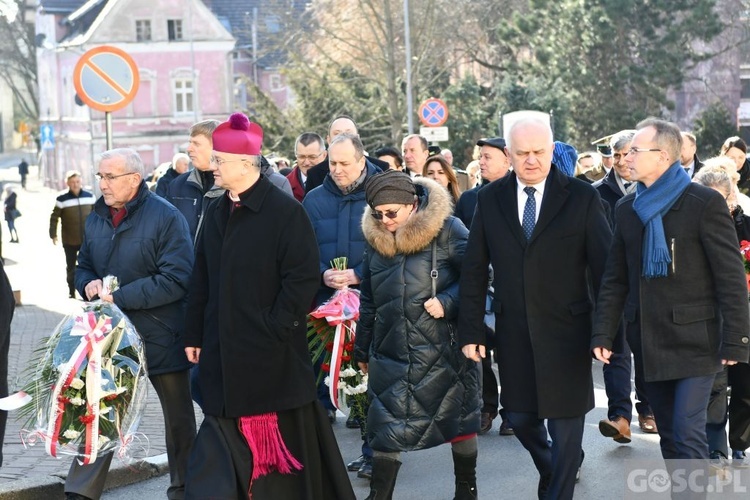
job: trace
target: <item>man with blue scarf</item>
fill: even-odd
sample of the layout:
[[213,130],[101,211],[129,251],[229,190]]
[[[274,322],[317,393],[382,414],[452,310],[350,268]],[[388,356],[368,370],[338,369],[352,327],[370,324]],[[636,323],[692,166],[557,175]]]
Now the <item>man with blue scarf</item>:
[[679,128],[672,123],[652,118],[639,123],[626,158],[632,180],[638,182],[636,192],[623,197],[615,209],[615,233],[598,299],[596,317],[591,344],[595,357],[605,363],[609,362],[614,338],[621,318],[627,323],[627,335],[636,365],[644,375],[645,388],[658,425],[663,459],[709,459],[705,427],[707,406],[714,376],[723,366],[748,361],[750,322],[743,265],[736,235],[723,198],[718,192],[693,183],[680,165],[681,137]]

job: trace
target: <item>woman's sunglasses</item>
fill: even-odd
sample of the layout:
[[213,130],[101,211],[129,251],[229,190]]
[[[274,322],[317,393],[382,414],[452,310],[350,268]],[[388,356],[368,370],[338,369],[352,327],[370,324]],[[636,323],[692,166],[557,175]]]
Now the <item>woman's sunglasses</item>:
[[398,208],[400,209],[394,210],[387,210],[383,212],[375,211],[373,210],[371,213],[372,217],[380,221],[382,220],[384,216],[392,220],[396,218],[398,213],[402,207]]

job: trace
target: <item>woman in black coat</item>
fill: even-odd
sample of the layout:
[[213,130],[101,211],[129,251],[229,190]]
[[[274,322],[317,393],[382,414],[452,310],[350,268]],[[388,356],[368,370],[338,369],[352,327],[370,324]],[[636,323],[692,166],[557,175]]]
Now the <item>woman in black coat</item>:
[[371,401],[367,419],[367,435],[374,453],[370,500],[390,499],[393,493],[401,452],[429,448],[448,442],[452,443],[457,499],[476,499],[476,483],[477,433],[480,421],[480,390],[478,366],[464,359],[457,344],[458,286],[460,267],[469,233],[461,221],[451,215],[453,207],[448,192],[431,179],[419,178],[412,181],[409,176],[397,171],[389,171],[372,177],[366,186],[367,207],[363,216],[363,231],[367,243],[363,271],[360,317],[356,339],[355,356],[362,370],[369,373],[369,395]]
[[[729,415],[729,443],[732,453],[733,465],[738,466],[743,462],[747,465],[745,451],[750,445],[750,366],[746,363],[739,363],[725,368],[716,375],[708,407],[706,429],[711,459],[719,463],[728,458],[726,423],[727,423],[727,410]],[[720,166],[714,166],[711,158],[695,176],[693,181],[716,190],[724,196],[734,223],[739,242],[750,241],[750,217],[744,214],[741,207],[737,205],[731,180],[726,171]],[[727,386],[732,385],[732,396],[727,405]]]
[[19,241],[17,232],[15,226],[15,220],[20,214],[16,207],[17,195],[13,190],[11,186],[7,186],[6,189],[6,197],[4,203],[4,215],[8,226],[11,239],[11,243],[18,243]]

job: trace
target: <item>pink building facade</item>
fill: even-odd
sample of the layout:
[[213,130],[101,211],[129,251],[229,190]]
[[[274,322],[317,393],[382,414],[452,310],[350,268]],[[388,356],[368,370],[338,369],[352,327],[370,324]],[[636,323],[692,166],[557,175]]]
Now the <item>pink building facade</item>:
[[73,169],[82,172],[85,184],[94,186],[95,156],[106,149],[105,114],[77,103],[73,79],[75,65],[83,53],[96,46],[109,45],[122,49],[134,59],[139,69],[140,85],[135,99],[126,107],[112,113],[113,147],[131,147],[139,152],[148,173],[186,147],[189,127],[195,122],[211,118],[224,120],[233,109],[234,89],[232,52],[236,40],[200,0],[104,0],[97,2],[87,2],[71,13],[55,8],[55,2],[41,2],[36,19],[37,33],[45,36],[37,51],[41,125],[53,125],[55,146],[44,150],[43,161],[47,185],[62,189],[65,171]]

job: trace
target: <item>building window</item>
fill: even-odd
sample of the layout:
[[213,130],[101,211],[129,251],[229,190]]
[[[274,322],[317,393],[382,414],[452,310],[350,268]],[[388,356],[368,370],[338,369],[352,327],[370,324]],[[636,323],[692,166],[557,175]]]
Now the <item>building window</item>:
[[193,84],[191,79],[174,79],[174,92],[175,114],[183,114],[192,113],[194,108],[194,99]]
[[269,79],[270,89],[272,91],[276,91],[281,90],[284,88],[282,83],[282,79],[280,74],[272,74]]
[[168,20],[168,39],[171,41],[176,41],[183,40],[183,35],[182,20],[177,19],[173,20]]
[[151,27],[151,20],[136,20],[136,40],[139,42],[150,41],[152,40]]
[[742,77],[741,80],[741,96],[740,94],[741,99],[750,99],[750,78],[744,77]]

